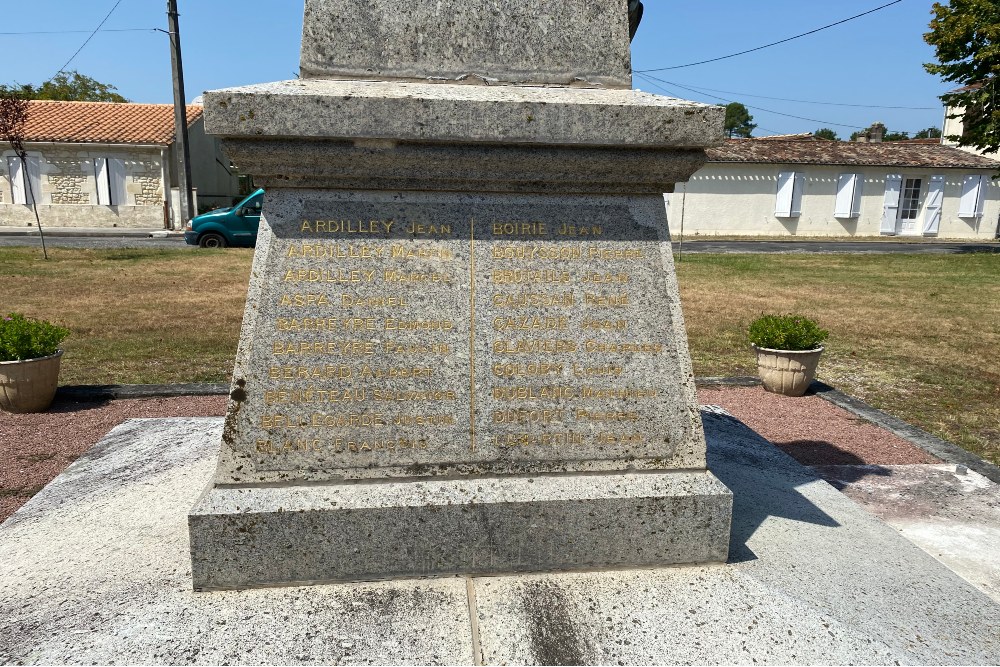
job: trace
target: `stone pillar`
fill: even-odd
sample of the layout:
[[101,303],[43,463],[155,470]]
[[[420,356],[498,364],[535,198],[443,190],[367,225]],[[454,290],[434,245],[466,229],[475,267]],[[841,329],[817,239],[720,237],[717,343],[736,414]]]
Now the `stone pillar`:
[[627,7],[623,0],[371,0],[306,0],[300,79],[206,93],[206,130],[221,136],[231,159],[267,189],[217,472],[210,488],[189,515],[194,585],[201,589],[435,575],[563,570],[726,561],[732,502],[730,493],[706,468],[704,440],[678,295],[662,195],[705,163],[704,147],[722,141],[723,109],[631,91]]

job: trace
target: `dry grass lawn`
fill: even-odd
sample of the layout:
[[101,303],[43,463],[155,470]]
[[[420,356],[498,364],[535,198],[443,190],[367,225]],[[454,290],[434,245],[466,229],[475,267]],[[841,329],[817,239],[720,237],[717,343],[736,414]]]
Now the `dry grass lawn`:
[[229,249],[222,251],[153,250],[141,249],[107,250],[50,249],[50,261],[42,260],[38,249],[0,248],[0,311],[15,311],[56,322],[73,331],[65,343],[60,384],[113,384],[224,381],[232,371],[253,250]]
[[[699,375],[754,375],[754,362],[743,336],[747,323],[762,312],[798,312],[815,318],[832,333],[820,369],[821,378],[836,387],[1000,464],[1000,255],[688,255],[678,264],[681,289],[695,371]],[[205,382],[227,381],[233,365],[252,254],[251,250],[53,250],[47,263],[34,248],[0,248],[0,311],[19,311],[60,323],[74,332],[66,342],[62,384]]]
[[818,375],[827,383],[1000,464],[1000,367],[997,362],[1000,349],[1000,254],[937,255],[686,255],[678,269],[685,315],[696,375],[755,374],[755,362],[743,335],[747,324],[760,313],[799,313],[815,318],[831,333]]

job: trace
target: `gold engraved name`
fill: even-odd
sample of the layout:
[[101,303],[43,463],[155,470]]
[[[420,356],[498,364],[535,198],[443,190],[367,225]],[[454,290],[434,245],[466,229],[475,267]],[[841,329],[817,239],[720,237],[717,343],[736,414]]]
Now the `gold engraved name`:
[[279,305],[284,306],[303,307],[326,306],[330,303],[328,297],[324,294],[283,294],[279,301]]
[[586,306],[609,308],[614,308],[628,306],[630,303],[630,295],[626,294],[617,294],[609,295],[589,293],[585,293],[583,303]]
[[406,390],[372,389],[372,396],[373,400],[378,401],[401,402],[421,402],[428,401],[432,402],[453,401],[456,397],[455,391],[451,390],[439,390],[435,389],[427,390]]
[[365,401],[369,399],[365,388],[360,388],[336,390],[320,389],[309,387],[304,389],[278,390],[268,390],[264,392],[264,404],[315,403],[332,403]]
[[548,234],[545,223],[541,222],[531,222],[503,221],[493,223],[492,227],[494,235],[527,235],[544,236]]
[[405,231],[413,235],[450,235],[452,231],[451,225],[441,225],[417,223],[410,223]]
[[386,269],[383,274],[383,281],[392,283],[405,284],[438,283],[444,283],[451,282],[451,278],[449,274],[436,272],[403,272]]
[[603,388],[587,386],[583,386],[580,390],[579,398],[583,399],[598,400],[632,400],[657,397],[659,394],[658,390],[654,388],[637,388],[633,387],[613,388]]
[[350,245],[323,244],[293,243],[288,246],[286,258],[346,259],[379,259],[383,257],[386,249],[382,247],[361,245],[360,246]]
[[283,279],[284,282],[301,282],[352,283],[373,282],[376,271],[352,270],[338,269],[334,270],[322,269],[288,269]]
[[273,341],[272,346],[272,355],[289,355],[287,356],[318,354],[350,356],[373,355],[377,352],[376,342],[364,341],[316,340],[318,341]]
[[427,247],[423,245],[416,246],[412,244],[393,244],[391,247],[391,257],[394,259],[435,259],[445,261],[453,260],[455,256],[451,250],[446,248],[439,248]]
[[573,415],[576,421],[581,422],[617,422],[638,421],[640,417],[638,411],[596,411],[582,408],[578,408],[573,411]]
[[589,340],[584,343],[584,350],[587,352],[595,352],[615,354],[649,353],[654,354],[660,354],[663,350],[663,345],[660,343],[644,342],[632,343],[609,343],[598,341]]
[[603,236],[603,226],[564,224],[557,229],[557,234],[565,236],[572,236],[576,237],[587,236]]
[[628,320],[595,319],[585,317],[582,321],[580,327],[585,329],[612,331],[624,331],[628,329]]
[[548,424],[554,422],[561,422],[565,421],[565,410],[559,410],[541,409],[537,410],[529,409],[508,409],[506,410],[497,410],[493,412],[493,422],[499,424],[515,424],[519,425],[530,424]]
[[353,368],[347,366],[325,365],[315,366],[269,366],[269,378],[275,380],[309,379],[314,380],[341,380],[353,378]]
[[456,424],[455,416],[451,414],[432,414],[430,415],[398,415],[392,418],[392,424],[396,426],[448,426]]
[[630,276],[626,273],[612,273],[588,272],[581,277],[581,283],[604,284],[627,284],[630,280]]
[[498,354],[554,353],[575,353],[579,347],[577,341],[558,339],[529,339],[527,340],[505,341],[495,341],[493,345],[493,353]]
[[521,308],[546,307],[574,307],[576,303],[576,296],[571,292],[550,294],[546,293],[530,293],[514,294],[496,293],[492,295],[491,300],[494,307],[514,309]]
[[568,316],[514,316],[512,317],[496,317],[493,321],[493,329],[497,331],[528,331],[551,330],[564,330],[568,328],[569,320]]
[[358,371],[358,377],[365,380],[380,379],[428,379],[432,377],[434,370],[430,367],[416,367],[418,366],[404,367],[374,368],[364,364]]
[[277,318],[275,327],[280,331],[304,332],[317,331],[346,331],[367,330],[372,331],[377,330],[377,318]]
[[491,274],[492,282],[496,284],[520,284],[527,283],[550,284],[568,284],[571,280],[570,272],[553,270],[516,270],[494,269]]
[[277,455],[298,452],[315,452],[328,451],[335,454],[344,453],[353,453],[389,451],[412,449],[428,449],[428,444],[426,440],[416,440],[405,438],[352,440],[341,438],[336,438],[330,441],[325,441],[318,439],[291,439],[280,442],[262,439],[256,441],[256,451],[260,454]]
[[389,309],[398,308],[403,308],[409,305],[408,297],[400,296],[379,295],[362,297],[345,294],[340,294],[340,305],[345,308],[371,309],[380,308],[385,308]]
[[643,251],[640,249],[612,249],[606,248],[590,247],[586,256],[590,259],[617,260],[631,260],[643,258]]
[[567,247],[563,246],[537,245],[524,244],[513,246],[500,245],[492,247],[492,257],[496,259],[539,260],[545,259],[558,260],[575,260],[582,259],[584,255],[581,248],[574,246]]
[[395,222],[391,220],[319,220],[311,222],[305,219],[300,228],[300,232],[325,233],[339,233],[376,234],[391,233]]
[[577,387],[567,386],[552,385],[548,386],[524,386],[492,387],[492,397],[497,400],[530,400],[549,399],[553,400],[578,398],[578,391]]
[[384,329],[388,331],[450,331],[454,329],[454,324],[452,320],[406,320],[391,318],[387,318],[384,323]]
[[533,432],[509,433],[500,434],[492,437],[492,445],[500,447],[553,446],[551,447],[581,445],[585,444],[584,434],[571,431],[562,431],[560,432],[545,432],[541,433]]
[[326,428],[359,427],[373,428],[387,425],[386,416],[382,413],[359,413],[337,414],[313,413],[309,415],[287,415],[281,414],[261,415],[260,427],[264,430],[269,430],[287,428]]
[[501,377],[534,377],[552,375],[561,375],[565,364],[559,363],[554,363],[538,362],[540,363],[520,364],[511,364],[493,363],[492,370],[494,376]]
[[405,355],[420,355],[424,354],[445,355],[452,353],[449,344],[439,343],[415,343],[392,341],[386,341],[382,343],[383,352],[390,354]]

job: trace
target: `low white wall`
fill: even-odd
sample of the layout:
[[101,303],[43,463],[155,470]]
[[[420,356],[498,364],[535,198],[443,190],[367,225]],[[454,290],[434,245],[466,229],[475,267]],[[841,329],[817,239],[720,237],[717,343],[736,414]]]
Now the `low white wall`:
[[[886,175],[899,174],[906,178],[922,178],[922,188],[918,221],[922,227],[928,184],[932,175],[945,176],[945,184],[939,238],[973,239],[994,239],[1000,214],[1000,184],[988,178],[984,198],[984,215],[979,218],[959,218],[958,213],[963,180],[969,174],[993,174],[987,170],[949,169],[916,169],[871,167],[723,163],[710,163],[693,175],[688,183],[677,184],[674,194],[666,195],[671,232],[675,235],[681,234],[681,201],[684,196],[683,235],[812,236],[879,236],[884,203]],[[780,219],[774,216],[778,174],[783,171],[793,171],[806,175],[801,205],[801,216]],[[834,217],[838,179],[841,173],[861,173],[864,178],[860,217],[848,219]]]

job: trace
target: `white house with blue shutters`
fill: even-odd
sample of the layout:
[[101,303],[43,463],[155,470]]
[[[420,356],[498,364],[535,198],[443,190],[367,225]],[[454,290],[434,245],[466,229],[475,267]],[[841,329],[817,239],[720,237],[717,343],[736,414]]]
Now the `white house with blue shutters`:
[[1000,221],[1000,182],[991,178],[1000,171],[1000,162],[944,145],[935,140],[892,142],[844,142],[815,139],[810,134],[769,138],[727,140],[722,146],[708,149],[709,162],[685,184],[678,184],[674,193],[666,196],[671,230],[674,235],[821,236],[905,236],[987,240],[997,238]]

